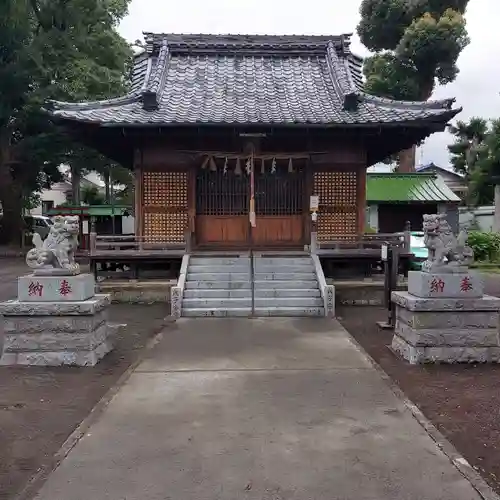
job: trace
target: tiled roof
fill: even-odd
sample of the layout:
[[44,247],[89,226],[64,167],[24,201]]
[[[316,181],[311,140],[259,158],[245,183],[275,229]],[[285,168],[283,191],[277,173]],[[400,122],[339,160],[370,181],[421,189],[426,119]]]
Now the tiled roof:
[[370,202],[459,202],[460,198],[455,195],[442,179],[434,174],[420,173],[367,173],[366,200]]
[[444,124],[461,110],[452,108],[453,100],[426,102],[402,102],[374,97],[363,93],[362,59],[350,53],[350,36],[185,35],[157,34],[146,33],[146,52],[136,56],[130,93],[126,96],[105,101],[75,104],[55,102],[51,107],[51,113],[60,118],[107,125],[238,124],[278,125],[282,124],[341,125],[376,125],[434,121]]

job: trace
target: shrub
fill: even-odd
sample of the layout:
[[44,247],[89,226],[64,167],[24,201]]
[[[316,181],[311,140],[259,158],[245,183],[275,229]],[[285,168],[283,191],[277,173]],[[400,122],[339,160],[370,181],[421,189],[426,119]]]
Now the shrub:
[[474,259],[477,261],[497,261],[500,257],[500,233],[474,231],[470,231],[468,239],[468,245],[474,250]]

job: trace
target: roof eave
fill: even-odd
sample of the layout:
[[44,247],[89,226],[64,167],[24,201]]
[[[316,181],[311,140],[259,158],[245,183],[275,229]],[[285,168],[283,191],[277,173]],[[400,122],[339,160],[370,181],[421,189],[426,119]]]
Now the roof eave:
[[222,128],[226,127],[247,128],[269,127],[276,128],[386,128],[402,127],[415,128],[420,128],[435,127],[436,131],[445,129],[449,120],[461,111],[461,109],[447,111],[440,115],[412,120],[387,122],[351,122],[353,123],[339,122],[309,123],[299,122],[290,123],[276,122],[262,122],[258,123],[250,122],[246,123],[236,122],[164,122],[160,123],[126,122],[104,122],[93,120],[85,120],[78,117],[61,116],[53,111],[49,111],[52,117],[60,121],[75,122],[107,128],[188,128],[197,128],[201,127],[212,128]]

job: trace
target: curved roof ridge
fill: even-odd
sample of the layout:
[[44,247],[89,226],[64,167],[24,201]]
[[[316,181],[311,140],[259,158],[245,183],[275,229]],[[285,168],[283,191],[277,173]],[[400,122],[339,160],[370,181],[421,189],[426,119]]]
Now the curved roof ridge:
[[123,96],[114,98],[92,101],[77,103],[72,103],[63,101],[49,100],[46,102],[47,106],[45,107],[55,110],[80,111],[106,108],[121,105],[132,104],[138,101],[141,96],[140,91],[134,91]]
[[[73,103],[64,101],[52,100],[48,100],[45,107],[54,110],[73,110],[77,111],[99,109],[122,105],[133,104],[139,100],[146,85],[152,68],[152,62],[150,57],[147,57],[147,67],[143,82],[138,88],[127,93],[121,96],[106,99]],[[143,57],[147,52],[143,51],[134,55],[133,60],[134,67],[136,65],[138,60]]]
[[142,32],[147,43],[157,43],[161,40],[166,40],[169,44],[176,43],[194,44],[198,43],[211,44],[216,43],[233,42],[262,44],[266,41],[277,44],[282,43],[295,43],[299,44],[308,43],[321,43],[325,44],[332,40],[338,42],[342,42],[346,48],[349,47],[352,33],[344,33],[336,35],[331,34],[321,35],[276,34],[242,34],[226,33],[222,34],[208,33],[168,33]]
[[150,79],[153,69],[153,61],[149,54],[148,53],[147,62],[147,67],[144,79],[141,86],[139,91],[141,95],[146,91],[149,84]]
[[333,84],[333,86],[340,100],[343,101],[345,97],[345,92],[342,83],[338,77],[337,72],[337,67],[339,63],[339,58],[336,50],[331,40],[327,45],[326,50],[326,60],[329,70],[329,75]]
[[365,92],[358,92],[361,100],[366,103],[398,109],[417,109],[421,108],[430,109],[444,109],[451,110],[456,100],[455,98],[448,98],[439,100],[417,101],[410,101],[398,100],[382,97],[372,95]]
[[157,93],[161,89],[161,85],[162,79],[166,70],[168,57],[169,53],[169,49],[167,41],[163,40],[160,50],[158,55],[157,62],[154,73],[151,74],[149,79],[145,86],[145,92]]
[[[343,103],[344,109],[353,111],[357,109],[359,98],[359,91],[352,76],[347,56],[350,52],[347,47],[347,52],[343,58],[339,57],[337,50],[333,43],[331,41],[327,44],[326,53],[326,58],[330,71],[330,75],[340,99]],[[346,51],[346,48],[342,46],[342,50]]]

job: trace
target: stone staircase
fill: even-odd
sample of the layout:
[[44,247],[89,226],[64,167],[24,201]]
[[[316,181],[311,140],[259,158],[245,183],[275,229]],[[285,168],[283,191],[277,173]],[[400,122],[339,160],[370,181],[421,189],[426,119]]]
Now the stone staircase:
[[182,303],[181,315],[185,317],[200,317],[251,316],[252,310],[251,269],[250,257],[246,256],[234,257],[200,256],[191,256],[188,267]]
[[253,298],[254,316],[325,316],[324,305],[313,261],[310,256],[254,256],[254,279],[252,291],[252,274],[250,257],[246,256],[235,257],[199,256],[192,256],[189,261],[182,303],[181,315],[185,317],[211,317],[239,316],[246,317],[252,315],[252,292]]
[[286,257],[263,256],[254,258],[254,298],[255,316],[324,316],[324,305],[319,286],[313,261],[310,256],[294,256]]

